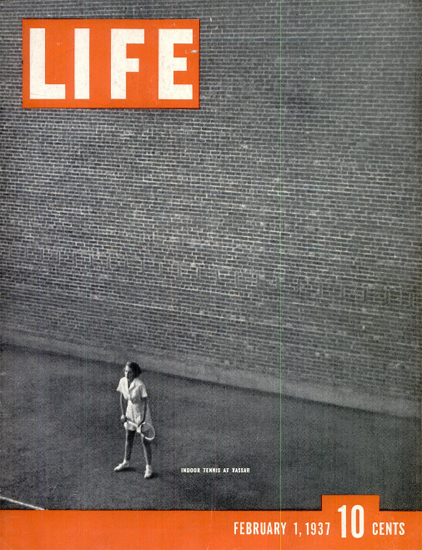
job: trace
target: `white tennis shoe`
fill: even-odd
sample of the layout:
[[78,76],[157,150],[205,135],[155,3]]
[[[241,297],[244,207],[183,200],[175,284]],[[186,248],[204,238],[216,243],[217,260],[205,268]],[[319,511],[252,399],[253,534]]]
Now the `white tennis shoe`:
[[121,471],[125,469],[129,468],[130,462],[126,460],[124,460],[124,461],[114,468],[115,473],[116,472]]

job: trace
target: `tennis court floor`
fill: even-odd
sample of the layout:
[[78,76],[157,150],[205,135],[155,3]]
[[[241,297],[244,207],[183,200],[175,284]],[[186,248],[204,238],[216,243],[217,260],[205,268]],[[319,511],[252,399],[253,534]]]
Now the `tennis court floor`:
[[382,508],[407,510],[421,508],[421,489],[418,471],[419,424],[417,420],[369,413],[293,399],[211,384],[146,371],[143,377],[148,389],[157,436],[153,449],[154,477],[148,481],[143,479],[144,465],[140,441],[135,446],[130,469],[119,473],[112,471],[122,458],[124,445],[124,432],[119,422],[119,404],[116,389],[123,365],[113,365],[4,346],[1,352],[1,466],[0,505],[4,508],[17,508],[29,505],[46,509],[280,509],[319,509],[321,494],[380,494]]

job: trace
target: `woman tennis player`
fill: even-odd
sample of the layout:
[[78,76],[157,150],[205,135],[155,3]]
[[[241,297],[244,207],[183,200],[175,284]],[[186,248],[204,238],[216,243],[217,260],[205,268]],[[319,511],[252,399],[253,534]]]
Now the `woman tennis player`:
[[128,468],[132,452],[136,431],[140,434],[143,447],[146,464],[146,468],[144,478],[149,479],[152,475],[152,467],[151,463],[152,459],[151,441],[154,437],[154,433],[146,388],[144,382],[140,379],[141,370],[140,366],[134,362],[128,362],[124,368],[124,376],[120,380],[117,389],[120,394],[121,422],[124,424],[126,436],[124,459],[114,470],[117,472]]

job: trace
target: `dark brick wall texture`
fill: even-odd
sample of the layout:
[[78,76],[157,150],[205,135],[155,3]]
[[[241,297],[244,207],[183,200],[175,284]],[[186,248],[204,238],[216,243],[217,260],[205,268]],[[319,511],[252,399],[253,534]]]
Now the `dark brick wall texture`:
[[[2,326],[17,333],[101,347],[124,347],[128,352],[186,354],[214,360],[217,368],[279,376],[281,347],[281,379],[418,399],[421,390],[420,333],[420,236],[421,178],[420,101],[422,53],[422,4],[417,0],[320,1],[278,0],[106,1],[8,1],[2,5],[2,85],[3,185],[1,205]],[[199,18],[201,22],[201,107],[200,111],[84,110],[21,110],[21,18],[38,18]]]
[[286,377],[373,391],[383,394],[420,399],[421,393],[421,134],[422,32],[422,3],[418,0],[323,0],[317,1],[287,0],[282,3],[282,113],[281,122],[282,181],[283,371]]

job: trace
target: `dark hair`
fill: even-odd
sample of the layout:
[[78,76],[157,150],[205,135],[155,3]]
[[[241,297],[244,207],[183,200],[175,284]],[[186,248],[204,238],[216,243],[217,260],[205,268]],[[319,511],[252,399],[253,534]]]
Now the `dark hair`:
[[131,369],[135,376],[136,377],[138,377],[141,373],[142,372],[140,366],[135,362],[130,362],[126,363],[125,367],[127,366]]

